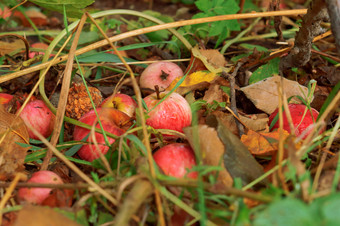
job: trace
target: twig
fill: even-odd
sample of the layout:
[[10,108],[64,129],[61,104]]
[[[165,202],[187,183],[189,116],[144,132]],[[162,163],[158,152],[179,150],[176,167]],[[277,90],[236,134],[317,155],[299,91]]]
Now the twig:
[[326,0],[327,9],[328,11],[331,23],[331,28],[335,39],[335,43],[337,48],[338,55],[340,56],[340,4],[338,0]]
[[295,38],[295,43],[294,47],[288,56],[284,57],[280,62],[280,70],[283,71],[289,68],[294,67],[300,67],[304,65],[309,61],[311,53],[311,48],[314,37],[320,34],[321,29],[320,24],[323,19],[327,18],[327,13],[324,0],[314,0],[310,6],[307,13],[303,18],[300,29]]
[[[239,117],[236,105],[235,85],[235,78],[239,69],[243,64],[242,62],[238,62],[236,65],[232,74],[229,74],[223,71],[221,75],[226,76],[230,83],[230,95],[231,105],[230,107],[231,109],[237,117]],[[243,125],[239,122],[237,118],[235,119],[239,134],[239,136],[242,136],[244,134],[244,130]]]

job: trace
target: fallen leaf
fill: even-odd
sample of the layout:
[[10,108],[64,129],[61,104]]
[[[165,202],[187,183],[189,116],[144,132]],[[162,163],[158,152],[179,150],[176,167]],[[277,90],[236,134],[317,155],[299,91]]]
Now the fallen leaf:
[[[251,130],[250,129],[246,135],[242,135],[241,140],[244,145],[247,146],[249,151],[254,155],[271,155],[278,150],[278,142],[280,138],[279,133],[278,131],[270,132],[266,133],[262,132],[256,132]],[[289,136],[288,132],[284,130],[283,133],[283,137],[281,137],[281,139],[285,139]]]
[[216,83],[214,83],[210,85],[208,89],[205,93],[203,99],[204,100],[205,100],[207,104],[211,104],[215,102],[214,101],[220,102],[224,102],[224,98],[223,97],[225,93],[220,89],[220,85]]
[[201,49],[197,46],[195,46],[192,50],[192,54],[196,59],[200,60],[209,71],[213,73],[219,73],[223,71],[221,70],[226,70],[224,71],[228,72],[232,69],[230,68],[225,68],[227,62],[225,60],[224,56],[217,50],[212,49],[206,50]]
[[[211,82],[215,80],[218,76],[214,73],[213,73],[206,71],[199,71],[188,75],[180,85],[175,91],[180,94],[182,95],[194,90],[200,89],[207,88]],[[173,80],[169,87],[165,90],[169,91],[173,89],[182,77],[177,77],[177,78]]]
[[28,206],[25,206],[19,211],[17,219],[14,224],[14,226],[23,226],[21,225],[30,226],[57,226],[64,225],[72,226],[76,226],[80,225],[70,219],[64,215],[48,207],[35,206],[31,205],[26,205]]
[[24,162],[28,148],[21,147],[17,143],[24,143],[29,144],[29,137],[28,133],[27,128],[22,119],[12,114],[6,112],[2,109],[0,109],[0,181],[9,179],[15,176],[18,172],[22,172],[24,169]]
[[12,52],[20,49],[24,50],[25,49],[25,45],[23,41],[19,39],[15,39],[11,42],[0,41],[0,56],[4,56],[4,55],[12,53]]
[[[246,95],[248,99],[252,101],[255,106],[259,109],[269,114],[271,114],[278,106],[278,98],[279,100],[277,86],[281,81],[281,76],[274,76],[269,78],[268,78],[261,81],[245,87],[242,87],[240,90]],[[301,103],[301,100],[292,96],[301,96],[303,99],[308,93],[308,88],[301,85],[297,82],[282,78],[283,84],[283,90],[288,98],[293,97],[290,103]]]
[[[223,156],[224,165],[230,174],[233,178],[240,178],[243,184],[245,185],[251,182],[264,174],[263,168],[255,159],[244,144],[240,140],[237,136],[232,133],[228,128],[226,128],[218,117],[211,115],[209,120],[211,125],[217,129],[218,136],[224,145],[225,150]],[[265,186],[268,184],[268,180],[265,178],[254,187]]]
[[[226,168],[223,161],[223,156],[225,148],[223,144],[219,138],[218,139],[217,133],[215,129],[207,126],[208,125],[198,125],[198,130],[199,142],[202,159],[204,165],[215,166],[221,166],[222,170],[218,171],[218,181],[222,182],[223,185],[227,187],[231,187],[233,183],[233,180]],[[197,128],[193,127],[188,127],[183,129],[191,146],[194,147],[194,137],[193,130]]]
[[267,114],[261,113],[260,114],[244,115],[239,115],[239,118],[248,129],[253,130],[258,132],[260,131],[265,132],[269,131],[269,127],[268,124],[269,118]]

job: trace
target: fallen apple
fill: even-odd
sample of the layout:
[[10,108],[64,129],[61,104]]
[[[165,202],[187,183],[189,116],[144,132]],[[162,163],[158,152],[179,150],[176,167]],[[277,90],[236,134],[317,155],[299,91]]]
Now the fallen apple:
[[125,113],[129,116],[131,117],[135,114],[135,110],[137,106],[137,104],[133,98],[128,95],[120,93],[116,93],[116,94],[110,96],[105,99],[104,100],[100,105],[100,107],[104,108],[105,107],[110,107],[116,109]]
[[[36,100],[29,102],[24,108],[20,114],[21,119],[22,118],[26,125],[30,125],[40,133],[46,138],[50,136],[53,130],[53,128],[55,120],[55,116],[42,100]],[[38,139],[38,138],[28,127],[29,137],[32,139]]]
[[[52,188],[40,188],[36,187],[32,188],[28,187],[23,187],[25,188],[20,188],[18,192],[18,197],[21,202],[26,202],[32,204],[41,204],[43,203],[45,199],[47,199],[50,194],[52,190]],[[51,171],[40,171],[33,173],[31,178],[26,182],[30,183],[53,184],[63,184],[62,180],[58,175]]]
[[172,176],[178,178],[188,177],[189,178],[196,179],[198,175],[197,171],[188,173],[191,168],[196,165],[196,162],[194,153],[190,146],[182,143],[173,143],[175,144],[170,144],[163,147],[156,151],[153,155],[155,161],[159,168],[163,171],[165,175]]
[[149,110],[148,114],[149,118],[147,118],[146,123],[152,127],[156,129],[165,129],[174,130],[179,132],[183,132],[183,128],[191,125],[192,113],[189,105],[187,101],[179,94],[174,92],[169,95],[166,99],[156,106],[160,100],[168,94],[168,92],[164,92],[159,94],[158,93],[154,93],[144,98],[144,100]]
[[[312,115],[306,106],[302,104],[289,104],[288,106],[292,119],[293,125],[295,129],[294,133],[295,133],[296,136],[300,136],[307,128],[309,130],[306,133],[303,138],[305,138],[312,132],[312,128],[319,114],[319,112],[311,107]],[[287,118],[285,113],[283,111],[283,129],[289,131],[287,132],[291,132]],[[278,113],[278,109],[277,109],[270,115],[268,124],[271,125],[271,124],[275,117]],[[272,128],[272,130],[279,128],[279,121],[277,121]],[[307,111],[305,115],[304,114],[305,110]]]
[[166,89],[172,82],[175,78],[183,76],[183,72],[181,68],[176,64],[171,62],[157,62],[149,65],[142,73],[140,77],[140,87],[143,88],[153,89],[157,85],[160,89],[162,91]]
[[[122,135],[132,124],[130,117],[124,113],[115,109],[111,108],[98,108],[97,110],[103,129],[107,132],[114,134],[118,136]],[[92,144],[86,144],[81,147],[77,153],[81,159],[88,161],[92,161],[100,157],[100,153],[106,154],[110,147],[105,144],[105,140],[103,134],[96,132],[94,136],[98,145]],[[97,117],[94,110],[91,110],[80,118],[79,121],[92,126],[92,125],[96,124],[96,128],[100,128],[100,125],[98,124]],[[76,126],[73,133],[73,139],[79,141],[86,137],[89,134],[90,130],[82,127]],[[86,141],[93,143],[93,138],[91,133]],[[114,138],[107,137],[110,144],[115,142]]]

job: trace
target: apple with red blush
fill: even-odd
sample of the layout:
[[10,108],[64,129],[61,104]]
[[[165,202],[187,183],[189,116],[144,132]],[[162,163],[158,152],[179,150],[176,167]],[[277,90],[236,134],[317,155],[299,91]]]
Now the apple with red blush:
[[184,76],[183,75],[183,71],[177,64],[170,62],[157,62],[150,64],[142,73],[140,77],[140,87],[142,88],[146,88],[154,90],[154,87],[157,85],[161,91],[165,90],[172,82],[175,78]]
[[135,113],[135,109],[137,108],[137,104],[135,100],[131,97],[128,95],[120,93],[115,93],[117,94],[113,94],[105,99],[104,100],[101,104],[100,107],[104,108],[105,107],[110,107],[118,110],[123,112],[129,116],[132,117]]
[[194,153],[190,146],[186,144],[182,143],[174,143],[165,146],[156,151],[153,155],[155,161],[158,166],[163,172],[166,175],[178,178],[188,177],[187,178],[195,179],[198,177],[198,173],[193,171],[188,173],[188,171],[194,166],[196,166],[196,161]]
[[160,93],[156,92],[144,98],[144,101],[147,106],[148,110],[148,116],[149,116],[146,120],[146,124],[156,129],[165,129],[174,130],[179,132],[183,132],[183,128],[191,125],[192,118],[192,114],[190,106],[186,99],[177,93],[173,92],[164,100],[159,104],[158,103],[170,92],[164,92]]
[[[24,202],[32,204],[36,204],[40,205],[41,204],[49,197],[52,190],[52,188],[27,187],[24,187],[19,189],[18,193],[18,197],[21,202]],[[26,182],[30,183],[53,184],[63,184],[63,180],[55,173],[51,171],[40,171],[33,173],[31,178]]]
[[[319,114],[319,112],[313,108],[311,108],[311,113],[305,105],[301,104],[288,104],[288,106],[292,119],[293,125],[295,129],[294,134],[297,136],[299,136],[307,130],[308,130],[303,137],[304,140],[312,131],[315,122]],[[286,116],[285,112],[283,112],[283,129],[289,131],[287,132],[291,132],[287,117]],[[277,109],[270,115],[268,124],[271,125],[272,122],[278,113],[278,109]],[[279,121],[277,121],[274,125],[271,130],[273,130],[279,128]],[[305,110],[306,112],[305,116],[304,114]]]
[[[115,135],[119,136],[123,134],[132,124],[131,118],[129,116],[122,112],[113,108],[97,108],[98,115],[104,130]],[[87,161],[92,161],[99,158],[100,154],[106,154],[110,148],[105,143],[104,135],[95,131],[94,137],[98,145],[93,144],[94,140],[92,135],[90,134],[87,140],[91,144],[86,144],[81,147],[77,152],[80,158]],[[92,126],[95,124],[95,128],[100,128],[95,111],[91,110],[84,115],[78,120],[81,122]],[[74,140],[80,141],[87,136],[90,132],[90,130],[79,126],[76,126],[74,130],[73,135]],[[109,137],[107,137],[110,144],[114,143],[116,139]]]
[[20,116],[28,127],[29,137],[32,139],[40,139],[30,130],[29,126],[33,127],[36,130],[46,138],[50,136],[53,130],[55,120],[55,116],[47,106],[42,100],[35,100],[28,102],[26,106],[25,105],[22,111],[21,110]]

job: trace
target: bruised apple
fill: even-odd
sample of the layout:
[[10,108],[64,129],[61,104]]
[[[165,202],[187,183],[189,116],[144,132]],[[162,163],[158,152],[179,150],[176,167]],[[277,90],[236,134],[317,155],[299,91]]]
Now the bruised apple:
[[112,95],[107,98],[101,103],[100,107],[110,107],[116,109],[125,113],[129,116],[131,117],[135,114],[135,110],[137,106],[137,104],[133,98],[128,95],[120,93],[115,93],[117,94]]
[[[30,125],[31,126],[46,138],[50,136],[53,130],[53,128],[55,120],[55,116],[42,100],[33,100],[26,105],[20,114],[21,119],[22,118],[26,125]],[[29,137],[32,139],[39,139],[30,129],[28,126]]]
[[172,82],[175,78],[183,76],[183,72],[181,68],[176,64],[171,62],[157,62],[149,65],[142,73],[140,77],[140,87],[142,88],[146,88],[153,89],[157,85],[160,89],[161,90],[165,90]]
[[[18,192],[18,197],[21,202],[26,202],[32,204],[41,204],[49,197],[51,192],[54,189],[50,188],[26,187],[23,187],[25,188],[20,188]],[[31,183],[52,184],[63,184],[63,182],[61,178],[55,173],[51,171],[39,171],[34,173],[33,173],[31,178],[26,182]]]
[[159,168],[163,171],[165,175],[172,176],[178,178],[188,177],[189,178],[196,179],[198,175],[198,172],[193,172],[187,173],[192,167],[196,165],[196,162],[194,153],[190,146],[182,143],[173,143],[175,144],[170,144],[163,147],[156,151],[153,155],[155,161]]
[[[122,135],[132,124],[131,119],[129,116],[122,112],[112,108],[98,108],[97,111],[104,130],[107,132],[114,134],[118,136]],[[103,134],[95,132],[95,138],[98,145],[92,144],[86,144],[81,147],[77,153],[81,159],[88,161],[92,161],[100,157],[100,153],[106,154],[110,147],[105,144],[105,140]],[[93,109],[80,118],[79,121],[92,126],[92,125],[96,124],[96,128],[100,128],[100,125],[98,123],[97,117]],[[82,127],[76,126],[73,133],[73,139],[79,141],[86,137],[90,132],[90,130]],[[93,143],[93,139],[91,133],[86,141]],[[115,139],[107,137],[110,144],[114,143]]]
[[144,98],[144,100],[149,110],[148,114],[149,118],[146,119],[146,124],[156,129],[165,129],[174,130],[179,132],[183,132],[183,128],[191,125],[192,115],[190,107],[188,102],[182,96],[177,93],[173,92],[163,101],[155,107],[158,102],[168,94],[168,92],[164,92],[159,94],[158,93],[154,93]]

